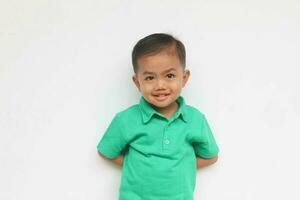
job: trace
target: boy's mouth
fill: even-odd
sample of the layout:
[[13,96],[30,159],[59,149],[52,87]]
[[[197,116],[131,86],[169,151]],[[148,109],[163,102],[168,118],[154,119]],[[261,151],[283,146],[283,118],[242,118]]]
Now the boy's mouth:
[[153,95],[156,100],[159,101],[163,101],[167,99],[170,94],[159,94],[157,95]]

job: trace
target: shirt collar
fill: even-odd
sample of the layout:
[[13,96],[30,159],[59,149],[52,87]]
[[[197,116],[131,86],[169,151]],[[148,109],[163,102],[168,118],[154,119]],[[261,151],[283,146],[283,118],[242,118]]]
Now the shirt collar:
[[[155,110],[150,103],[147,102],[143,96],[141,96],[139,104],[142,114],[142,118],[144,123],[145,123],[149,122],[153,115],[157,115],[165,118],[163,115]],[[179,96],[176,101],[179,105],[179,107],[175,114],[173,115],[171,119],[176,118],[180,116],[184,122],[187,122],[186,106],[184,98],[181,96]]]

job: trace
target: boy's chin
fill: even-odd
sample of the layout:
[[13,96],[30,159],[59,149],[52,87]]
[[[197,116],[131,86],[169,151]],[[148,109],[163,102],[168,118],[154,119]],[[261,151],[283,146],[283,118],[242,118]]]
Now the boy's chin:
[[161,101],[152,100],[150,103],[154,106],[161,109],[165,108],[172,104],[172,100],[171,102],[170,99],[165,99],[167,100]]

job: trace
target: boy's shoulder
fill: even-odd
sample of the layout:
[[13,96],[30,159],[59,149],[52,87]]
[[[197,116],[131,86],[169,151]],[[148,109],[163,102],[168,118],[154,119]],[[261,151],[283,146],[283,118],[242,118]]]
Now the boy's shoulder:
[[205,116],[198,108],[191,105],[186,105],[186,112],[189,118],[190,117],[192,119],[203,119]]
[[134,119],[138,117],[140,117],[140,111],[139,104],[135,104],[133,105],[132,105],[116,113],[116,115],[120,117],[121,118]]

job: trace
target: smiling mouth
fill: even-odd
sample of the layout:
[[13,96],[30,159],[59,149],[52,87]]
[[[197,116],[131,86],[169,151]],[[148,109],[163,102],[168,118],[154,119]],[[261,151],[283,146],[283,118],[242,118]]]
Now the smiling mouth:
[[158,95],[153,95],[157,101],[162,101],[166,99],[167,99],[170,94],[160,94]]

